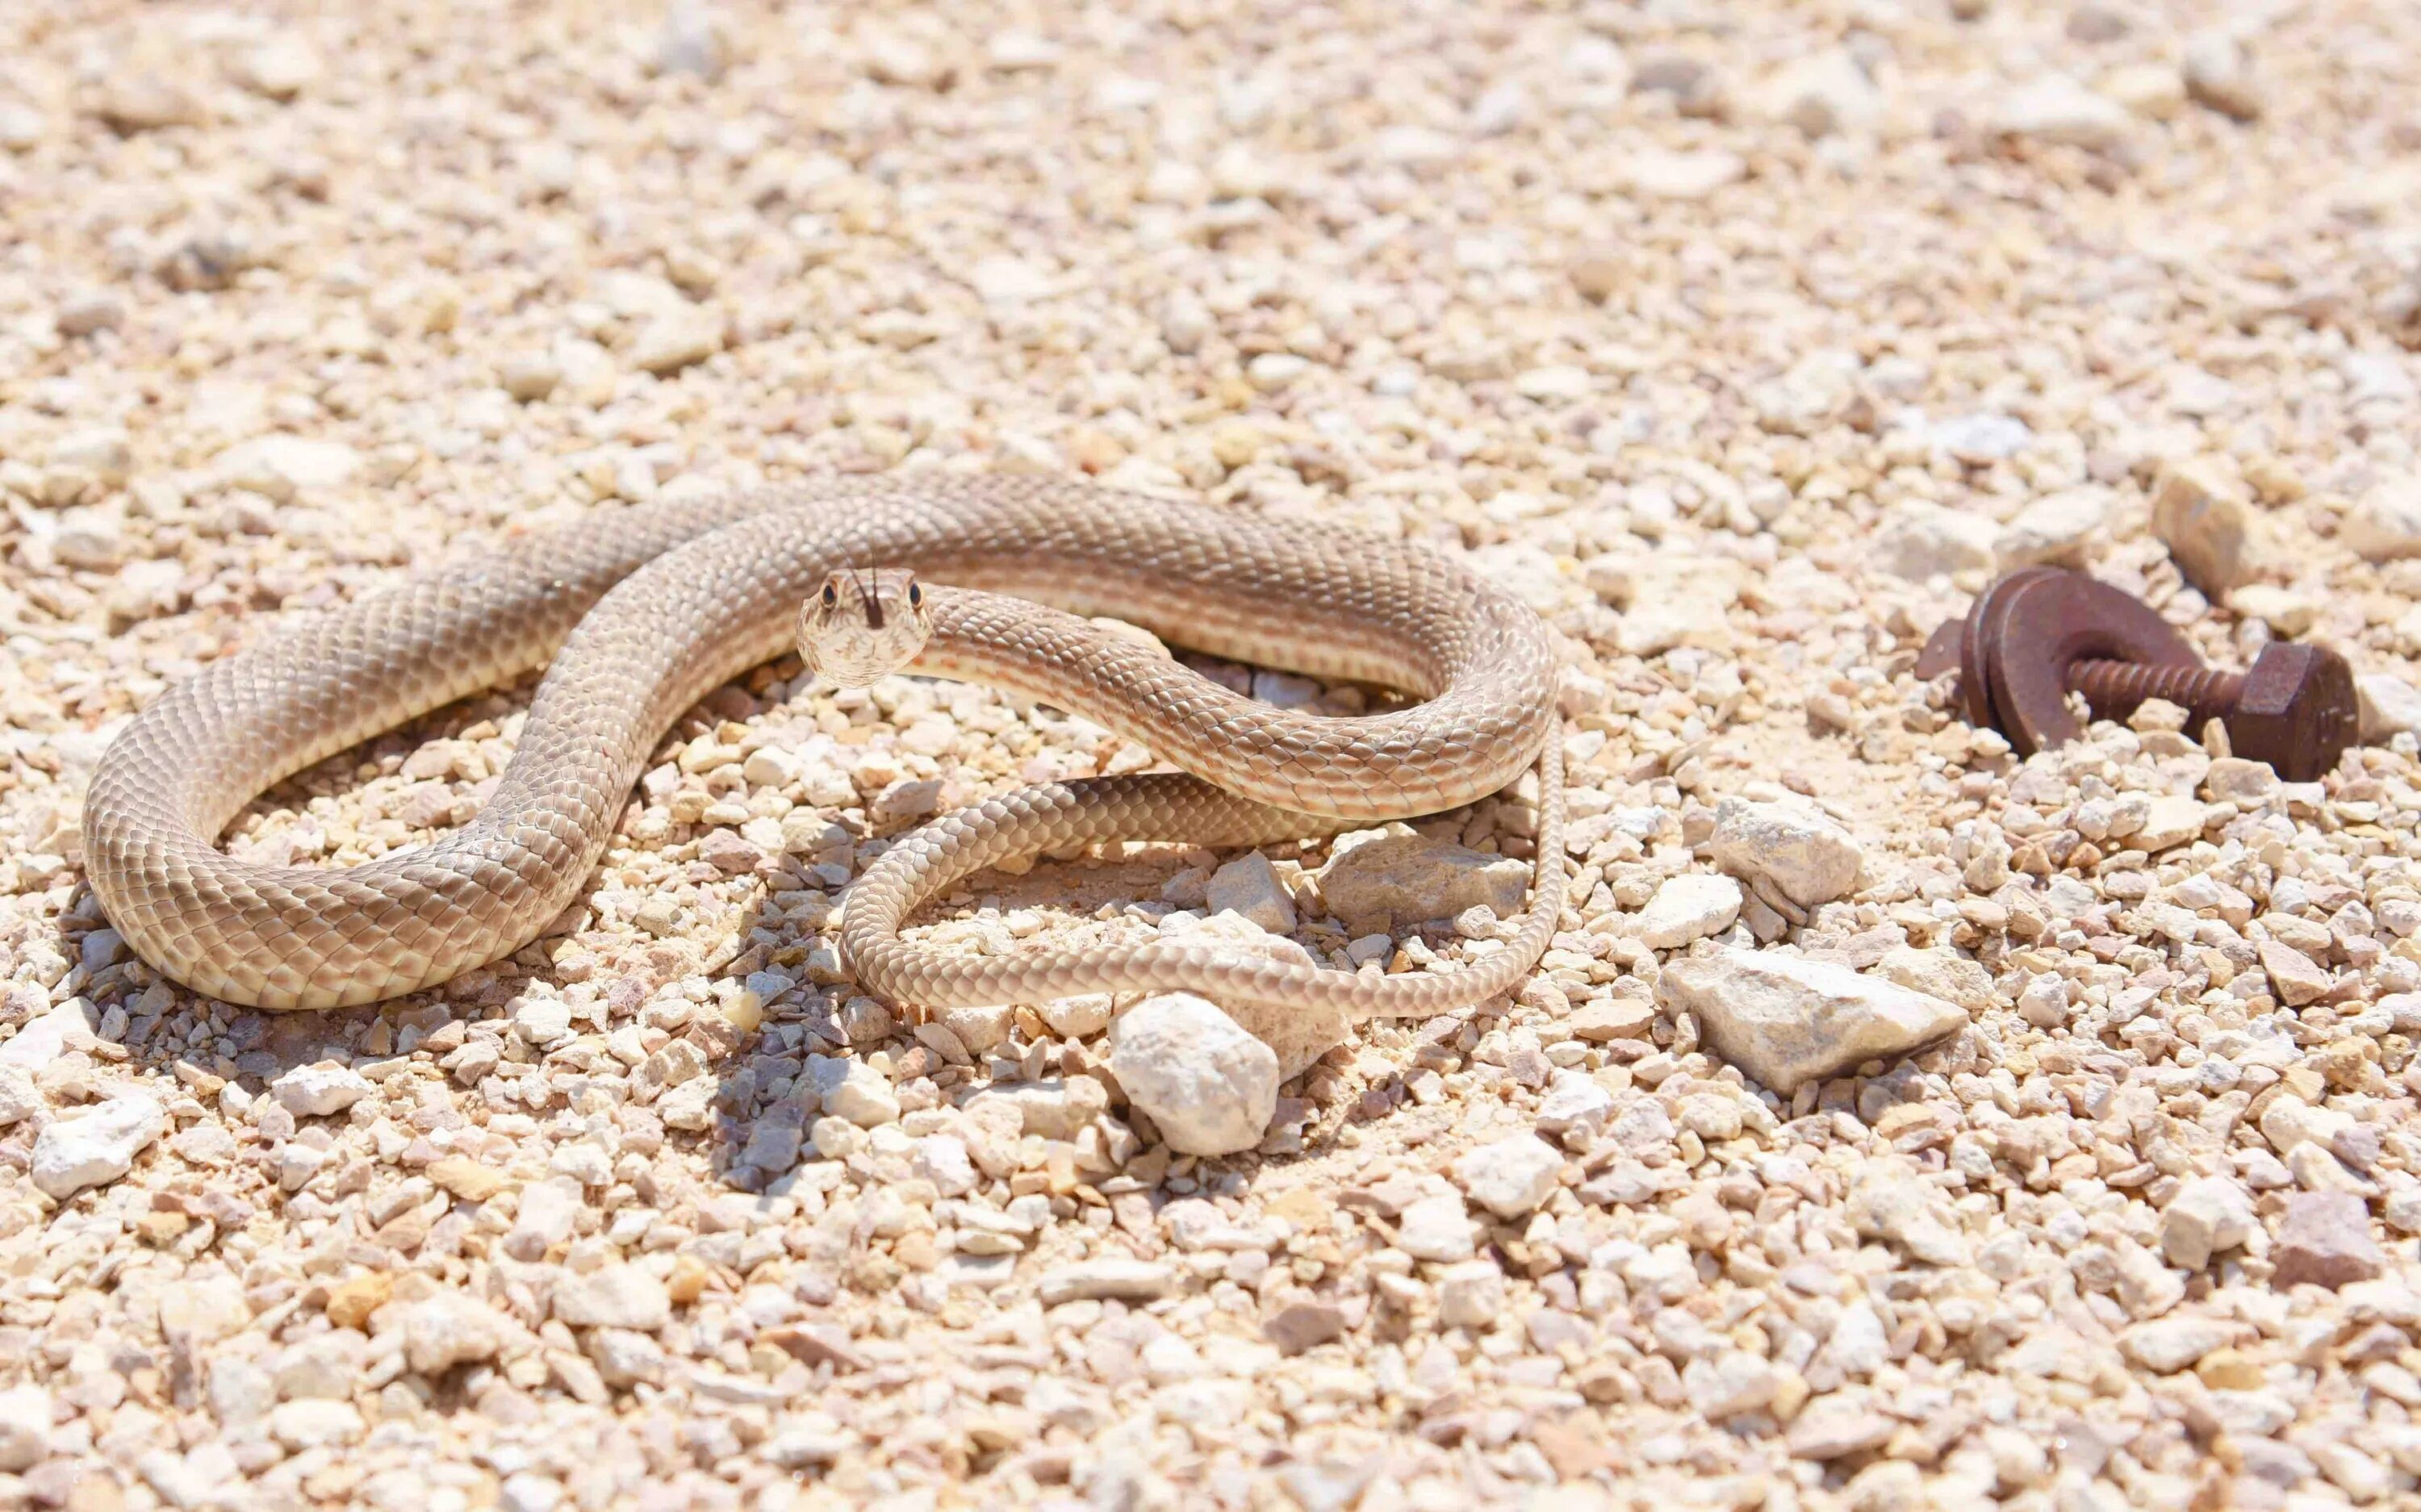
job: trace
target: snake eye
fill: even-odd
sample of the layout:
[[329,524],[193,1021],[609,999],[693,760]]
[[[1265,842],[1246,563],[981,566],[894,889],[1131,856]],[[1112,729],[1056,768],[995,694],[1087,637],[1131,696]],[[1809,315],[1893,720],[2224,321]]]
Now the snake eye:
[[921,585],[912,582],[907,590],[907,601],[912,608],[918,608],[922,606],[924,600]]
[[836,608],[838,600],[837,587],[828,581],[821,589],[820,598],[821,606],[828,611]]

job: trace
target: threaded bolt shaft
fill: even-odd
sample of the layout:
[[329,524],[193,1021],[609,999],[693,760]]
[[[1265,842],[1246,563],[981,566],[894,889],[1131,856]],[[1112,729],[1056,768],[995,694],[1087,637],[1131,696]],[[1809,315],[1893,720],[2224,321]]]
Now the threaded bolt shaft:
[[2156,698],[2183,707],[2197,723],[2229,715],[2240,701],[2245,685],[2244,674],[2219,668],[2145,664],[2096,659],[2073,662],[2067,671],[2068,687],[2083,695],[2098,719],[2124,720],[2145,702]]

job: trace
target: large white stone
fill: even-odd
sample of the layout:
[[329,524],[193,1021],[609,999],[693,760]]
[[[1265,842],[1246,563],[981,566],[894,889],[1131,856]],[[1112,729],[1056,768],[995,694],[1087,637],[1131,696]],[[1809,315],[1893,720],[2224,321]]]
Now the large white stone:
[[1186,993],[1168,993],[1146,999],[1112,1024],[1110,1069],[1133,1104],[1150,1115],[1174,1150],[1195,1155],[1223,1155],[1248,1149],[1259,1143],[1274,1111],[1281,1068],[1276,1053],[1208,1000]]
[[343,1065],[331,1061],[291,1068],[271,1084],[270,1092],[279,1105],[297,1116],[324,1116],[342,1112],[377,1089],[371,1082]]
[[1711,845],[1713,861],[1729,873],[1749,881],[1765,880],[1791,902],[1807,909],[1846,896],[1856,888],[1864,857],[1858,845],[1844,828],[1819,811],[1804,805],[1726,798],[1719,803]]
[[1503,918],[1517,912],[1529,882],[1529,867],[1524,862],[1416,835],[1396,835],[1364,842],[1334,857],[1320,872],[1320,891],[1329,912],[1355,936],[1387,932],[1429,921],[1448,919],[1474,906],[1483,904]]
[[46,1194],[61,1202],[82,1190],[117,1180],[130,1170],[136,1155],[163,1133],[167,1120],[159,1103],[142,1094],[127,1094],[111,1099],[79,1117],[55,1121],[44,1128],[36,1142],[30,1171],[35,1186]]
[[1526,1216],[1545,1203],[1555,1192],[1565,1159],[1557,1150],[1532,1135],[1522,1134],[1474,1148],[1454,1161],[1453,1176],[1472,1202],[1507,1220]]
[[1218,868],[1208,882],[1208,907],[1214,912],[1231,912],[1277,935],[1291,933],[1297,924],[1292,897],[1267,857],[1253,851]]
[[1692,873],[1666,879],[1633,921],[1632,931],[1641,943],[1654,950],[1675,950],[1726,929],[1737,920],[1743,899],[1740,885],[1728,877]]
[[1775,953],[1728,949],[1666,965],[1659,978],[1658,1002],[1670,1010],[1695,1012],[1708,1046],[1762,1084],[1786,1097],[1806,1083],[1838,1075],[1868,1060],[1892,1060],[1953,1035],[1968,1023],[1968,1014],[1956,1005],[1840,967]]

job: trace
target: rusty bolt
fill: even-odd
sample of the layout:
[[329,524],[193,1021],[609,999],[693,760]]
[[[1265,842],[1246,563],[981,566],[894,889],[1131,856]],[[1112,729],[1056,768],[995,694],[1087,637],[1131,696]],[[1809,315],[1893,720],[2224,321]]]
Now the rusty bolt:
[[1964,619],[1939,626],[1918,660],[1920,677],[1959,670],[1960,704],[1971,723],[2001,729],[2021,756],[2080,738],[2084,732],[2066,701],[2070,691],[2082,694],[2097,718],[2123,720],[2152,697],[2180,705],[2198,722],[2220,718],[2237,756],[2268,763],[2288,781],[2317,781],[2357,737],[2358,705],[2350,668],[2336,653],[2304,644],[2273,644],[2244,674],[2207,667],[2179,632],[2139,600],[2080,573],[2035,567],[2009,574],[1985,589]]

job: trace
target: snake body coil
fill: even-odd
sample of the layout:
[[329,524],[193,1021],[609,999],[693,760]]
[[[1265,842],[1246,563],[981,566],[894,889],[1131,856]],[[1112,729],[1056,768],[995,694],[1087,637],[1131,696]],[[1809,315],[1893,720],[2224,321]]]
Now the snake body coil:
[[[634,783],[664,731],[703,694],[781,653],[802,598],[841,566],[911,568],[926,580],[1115,617],[1217,656],[1394,686],[1426,700],[1397,712],[1343,720],[1296,714],[1237,697],[1166,659],[1105,656],[1062,616],[970,594],[967,624],[914,667],[1049,697],[1250,803],[1209,813],[1198,788],[1161,777],[1129,791],[1077,785],[1073,828],[1061,799],[1051,834],[1202,821],[1242,837],[1277,837],[1286,822],[1244,812],[1257,804],[1329,820],[1292,833],[1434,812],[1476,800],[1507,785],[1552,742],[1553,651],[1544,625],[1525,606],[1442,556],[1395,541],[1048,480],[989,475],[829,480],[746,495],[621,508],[409,580],[227,658],[169,690],[114,740],[95,773],[84,817],[86,874],[108,917],[145,959],[196,991],[276,1010],[363,1004],[422,989],[499,958],[534,939],[581,892]],[[272,867],[226,856],[213,842],[258,792],[363,739],[552,661],[502,780],[472,822],[436,843],[350,868]],[[1560,903],[1519,944],[1534,961]],[[1284,1000],[1306,990],[1290,974],[1257,995]],[[1073,970],[1051,977],[1055,990],[1088,990]],[[1152,809],[1151,783],[1189,809]],[[1187,982],[1216,988],[1218,973],[1184,968]]]

